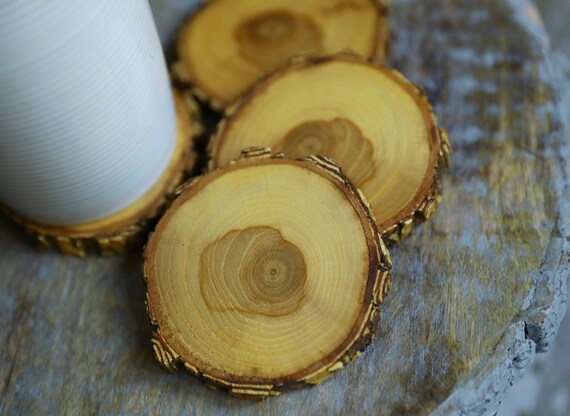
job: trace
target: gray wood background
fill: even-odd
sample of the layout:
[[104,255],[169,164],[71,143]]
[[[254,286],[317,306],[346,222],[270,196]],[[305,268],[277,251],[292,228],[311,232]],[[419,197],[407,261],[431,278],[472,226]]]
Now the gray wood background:
[[[444,202],[431,222],[419,227],[411,238],[391,251],[394,262],[394,287],[387,300],[377,339],[360,359],[322,385],[258,403],[237,400],[207,389],[188,374],[169,375],[153,361],[149,340],[150,327],[145,316],[140,254],[114,258],[72,258],[33,251],[16,227],[1,218],[0,251],[0,413],[5,414],[376,414],[493,414],[505,390],[521,376],[536,352],[546,350],[551,345],[563,313],[570,252],[569,196],[567,189],[569,142],[564,133],[564,107],[561,98],[561,75],[531,3],[521,0],[393,0],[394,37],[391,63],[424,87],[435,104],[442,125],[448,128],[454,149],[453,166],[444,177]],[[188,4],[179,0],[151,1],[165,40],[184,14]]]

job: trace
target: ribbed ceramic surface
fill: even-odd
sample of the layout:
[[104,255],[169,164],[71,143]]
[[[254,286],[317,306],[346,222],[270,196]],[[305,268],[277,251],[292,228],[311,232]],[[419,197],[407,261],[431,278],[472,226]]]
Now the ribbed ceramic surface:
[[143,195],[162,174],[167,165],[175,144],[175,118],[172,98],[162,51],[147,0],[108,0],[0,1],[0,202],[30,220],[49,225],[72,225],[99,219],[119,211]]

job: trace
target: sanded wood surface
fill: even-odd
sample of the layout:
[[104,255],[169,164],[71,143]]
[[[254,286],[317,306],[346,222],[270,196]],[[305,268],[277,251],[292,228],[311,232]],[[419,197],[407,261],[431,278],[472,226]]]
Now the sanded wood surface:
[[157,359],[164,368],[173,372],[182,367],[202,379],[210,386],[226,390],[233,396],[259,400],[288,391],[321,383],[358,357],[374,337],[380,316],[379,307],[391,287],[390,258],[377,227],[369,204],[333,161],[321,156],[309,156],[303,159],[291,160],[266,148],[247,148],[231,165],[206,174],[188,183],[157,225],[144,250],[144,276],[147,283],[147,308],[154,330],[152,343]]
[[[414,81],[423,83],[443,125],[448,129],[454,152],[451,170],[443,177],[444,201],[430,222],[417,227],[411,237],[392,250],[394,285],[385,302],[378,336],[359,360],[319,386],[255,403],[235,399],[208,389],[190,374],[168,374],[155,363],[149,341],[151,329],[145,314],[141,256],[79,259],[34,252],[16,228],[3,220],[0,235],[0,413],[11,414],[305,414],[491,414],[510,383],[520,377],[536,351],[543,351],[553,341],[562,313],[568,272],[570,231],[567,183],[569,151],[564,133],[556,69],[534,11],[526,1],[394,0],[392,10],[393,41],[391,62]],[[181,1],[153,1],[157,13],[171,5],[179,10]]]
[[223,109],[245,91],[258,78],[269,71],[283,65],[297,54],[316,53],[325,54],[336,53],[345,49],[351,49],[362,55],[381,60],[386,56],[388,27],[387,21],[388,7],[386,0],[355,0],[331,3],[327,0],[306,0],[302,2],[292,2],[288,0],[242,0],[238,2],[231,0],[218,0],[203,4],[184,24],[179,32],[176,47],[179,61],[173,66],[173,75],[181,82],[191,84],[196,96],[218,109]]
[[341,53],[329,57],[307,56],[297,57],[290,65],[263,78],[251,88],[245,96],[226,109],[223,119],[209,141],[208,153],[210,168],[224,166],[244,148],[261,145],[295,158],[316,154],[328,157],[338,162],[349,179],[360,189],[372,206],[377,224],[382,234],[390,240],[398,242],[411,231],[413,224],[429,218],[435,211],[441,199],[441,174],[449,166],[451,153],[446,131],[438,126],[429,101],[422,90],[410,82],[398,71],[366,61],[352,53]]

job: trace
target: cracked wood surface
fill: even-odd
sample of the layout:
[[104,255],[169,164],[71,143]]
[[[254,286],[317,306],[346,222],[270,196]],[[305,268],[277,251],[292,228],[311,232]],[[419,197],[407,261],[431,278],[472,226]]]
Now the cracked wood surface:
[[[435,106],[441,122],[449,131],[454,152],[451,170],[443,177],[444,201],[431,221],[418,227],[410,238],[392,249],[394,285],[384,305],[379,335],[360,359],[320,386],[257,403],[234,399],[207,389],[188,374],[169,375],[154,362],[148,340],[151,330],[145,312],[140,256],[78,259],[51,253],[35,253],[15,227],[3,219],[0,234],[0,379],[0,414],[178,413],[255,414],[492,414],[505,389],[520,376],[536,351],[545,350],[553,340],[562,315],[569,259],[568,138],[564,136],[557,63],[551,60],[549,46],[530,3],[525,1],[393,0],[392,11],[393,40],[391,62],[414,81],[423,84]],[[182,0],[154,0],[153,4],[167,39],[166,5],[177,11],[171,25],[179,23]]]

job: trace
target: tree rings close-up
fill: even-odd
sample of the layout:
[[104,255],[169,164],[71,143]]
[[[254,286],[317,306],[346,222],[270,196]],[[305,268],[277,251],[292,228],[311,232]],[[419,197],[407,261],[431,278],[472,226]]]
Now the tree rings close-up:
[[396,241],[409,232],[414,221],[426,219],[432,214],[441,197],[440,168],[449,164],[450,149],[445,131],[439,128],[427,98],[421,89],[407,80],[399,72],[364,60],[350,53],[327,57],[304,57],[260,80],[244,96],[228,109],[210,143],[209,152],[211,168],[223,167],[240,154],[241,149],[253,146],[265,146],[296,159],[313,153],[327,156],[338,162],[349,179],[361,190],[372,206],[378,226],[382,234]]
[[300,1],[278,0],[215,0],[206,3],[194,13],[181,29],[177,43],[178,62],[173,66],[175,76],[181,81],[189,83],[194,87],[194,93],[215,108],[222,109],[234,100],[262,75],[287,63],[289,59],[301,53],[332,54],[348,49],[364,56],[381,60],[385,58],[388,38],[388,24],[387,20],[388,6],[386,0],[306,0]]
[[319,383],[357,357],[371,340],[380,316],[378,308],[391,284],[389,255],[380,237],[367,203],[360,192],[354,188],[332,161],[314,156],[298,160],[285,159],[282,154],[271,158],[269,149],[255,148],[244,152],[241,160],[192,181],[180,190],[180,194],[158,224],[146,247],[144,271],[147,282],[147,306],[154,328],[153,345],[158,361],[168,369],[185,368],[214,387],[222,387],[234,395],[250,398],[262,398],[286,390]]

